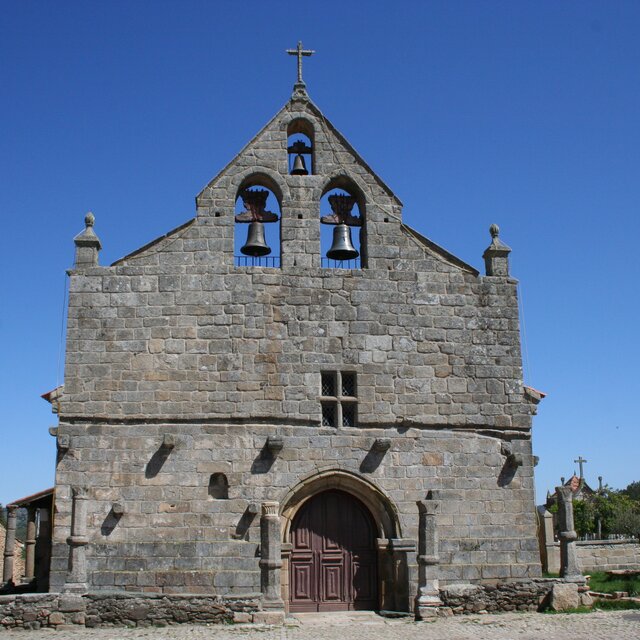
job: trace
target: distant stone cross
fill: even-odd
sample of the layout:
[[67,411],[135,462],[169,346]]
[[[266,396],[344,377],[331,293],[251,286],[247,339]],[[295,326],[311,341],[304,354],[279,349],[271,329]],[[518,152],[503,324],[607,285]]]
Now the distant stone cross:
[[313,50],[304,50],[303,46],[301,41],[299,41],[296,49],[289,49],[285,51],[290,55],[296,55],[298,60],[297,61],[297,84],[304,84],[302,77],[302,56],[310,56],[316,52]]
[[579,464],[580,474],[579,478],[583,478],[583,464],[588,462],[587,460],[582,458],[582,456],[579,456],[579,458],[575,460],[574,461],[574,462]]

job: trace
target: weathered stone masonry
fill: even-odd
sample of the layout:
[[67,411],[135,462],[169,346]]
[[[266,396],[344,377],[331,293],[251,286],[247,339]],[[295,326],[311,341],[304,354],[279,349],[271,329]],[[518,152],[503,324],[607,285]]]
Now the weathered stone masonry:
[[[304,94],[295,96],[197,197],[197,218],[109,267],[97,266],[99,243],[90,218],[85,232],[76,238],[77,258],[70,280],[65,382],[60,404],[58,436],[68,438],[69,448],[58,453],[51,590],[62,590],[68,578],[73,486],[87,491],[86,580],[89,591],[118,589],[162,593],[243,594],[260,590],[260,504],[274,501],[293,518],[294,486],[304,492],[318,477],[329,478],[322,486],[357,491],[375,516],[375,500],[384,501],[387,519],[378,523],[381,607],[410,609],[416,596],[418,580],[416,557],[419,521],[417,504],[430,490],[438,495],[439,583],[535,577],[540,571],[535,529],[530,428],[536,400],[522,385],[516,281],[508,275],[508,248],[495,237],[485,256],[489,275],[484,276],[402,223],[400,202]],[[257,185],[270,189],[280,202],[281,269],[233,266],[234,208],[240,189]],[[362,242],[363,269],[321,268],[319,219],[321,195],[338,186],[355,196],[363,219]],[[321,427],[321,372],[353,371],[357,378],[357,427]],[[300,124],[313,133],[314,175],[288,175],[286,133]],[[282,600],[287,601],[287,518],[283,522]],[[210,489],[224,475],[228,498]],[[282,437],[282,450],[270,450],[267,440]],[[379,437],[390,441],[387,452],[373,447]],[[406,569],[389,560],[396,549]]]

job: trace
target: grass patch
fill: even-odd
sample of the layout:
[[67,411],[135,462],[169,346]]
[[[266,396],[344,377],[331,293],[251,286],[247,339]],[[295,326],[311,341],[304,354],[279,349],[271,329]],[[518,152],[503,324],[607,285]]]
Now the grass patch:
[[628,600],[598,600],[594,605],[594,609],[603,610],[640,610],[640,604],[636,602]]
[[577,614],[590,613],[593,609],[590,607],[584,606],[580,606],[575,608],[571,608],[561,611],[557,611],[550,609],[544,609],[543,613],[552,615],[559,614]]
[[623,591],[628,592],[630,596],[635,596],[640,595],[640,576],[632,577],[610,576],[603,572],[597,572],[592,574],[589,582],[589,586],[592,591],[607,593],[613,593],[617,591]]
[[546,571],[542,573],[543,578],[557,578],[559,577],[559,573],[553,572],[546,572]]

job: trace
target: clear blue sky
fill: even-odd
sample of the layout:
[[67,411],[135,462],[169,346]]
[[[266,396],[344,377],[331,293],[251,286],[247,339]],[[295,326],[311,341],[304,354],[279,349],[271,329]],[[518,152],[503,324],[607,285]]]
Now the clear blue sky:
[[300,40],[318,53],[305,61],[305,77],[311,97],[404,203],[404,221],[480,270],[490,222],[501,225],[501,238],[512,247],[512,273],[520,280],[526,327],[526,382],[548,393],[534,422],[534,449],[541,459],[537,472],[538,502],[562,475],[571,475],[577,455],[587,458],[586,479],[596,485],[598,475],[617,488],[639,479],[638,376],[640,145],[640,2],[569,1],[311,2],[100,1],[2,1],[0,8],[0,210],[2,217],[2,358],[0,372],[4,405],[0,451],[0,501],[4,503],[53,484],[54,444],[46,429],[57,421],[39,395],[62,382],[59,360],[65,270],[73,264],[73,236],[82,229],[85,211],[94,211],[103,248],[101,262],[105,265],[194,216],[194,196],[287,101],[295,76],[295,60],[283,52]]

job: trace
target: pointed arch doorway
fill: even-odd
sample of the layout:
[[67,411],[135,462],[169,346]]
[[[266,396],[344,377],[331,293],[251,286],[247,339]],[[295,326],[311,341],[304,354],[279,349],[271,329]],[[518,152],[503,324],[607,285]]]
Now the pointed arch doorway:
[[290,600],[288,609],[292,612],[364,610],[374,610],[378,608],[378,586],[376,540],[376,527],[372,515],[364,504],[349,493],[332,489],[317,494],[311,498],[300,508],[291,525],[291,537],[292,547],[289,568]]

